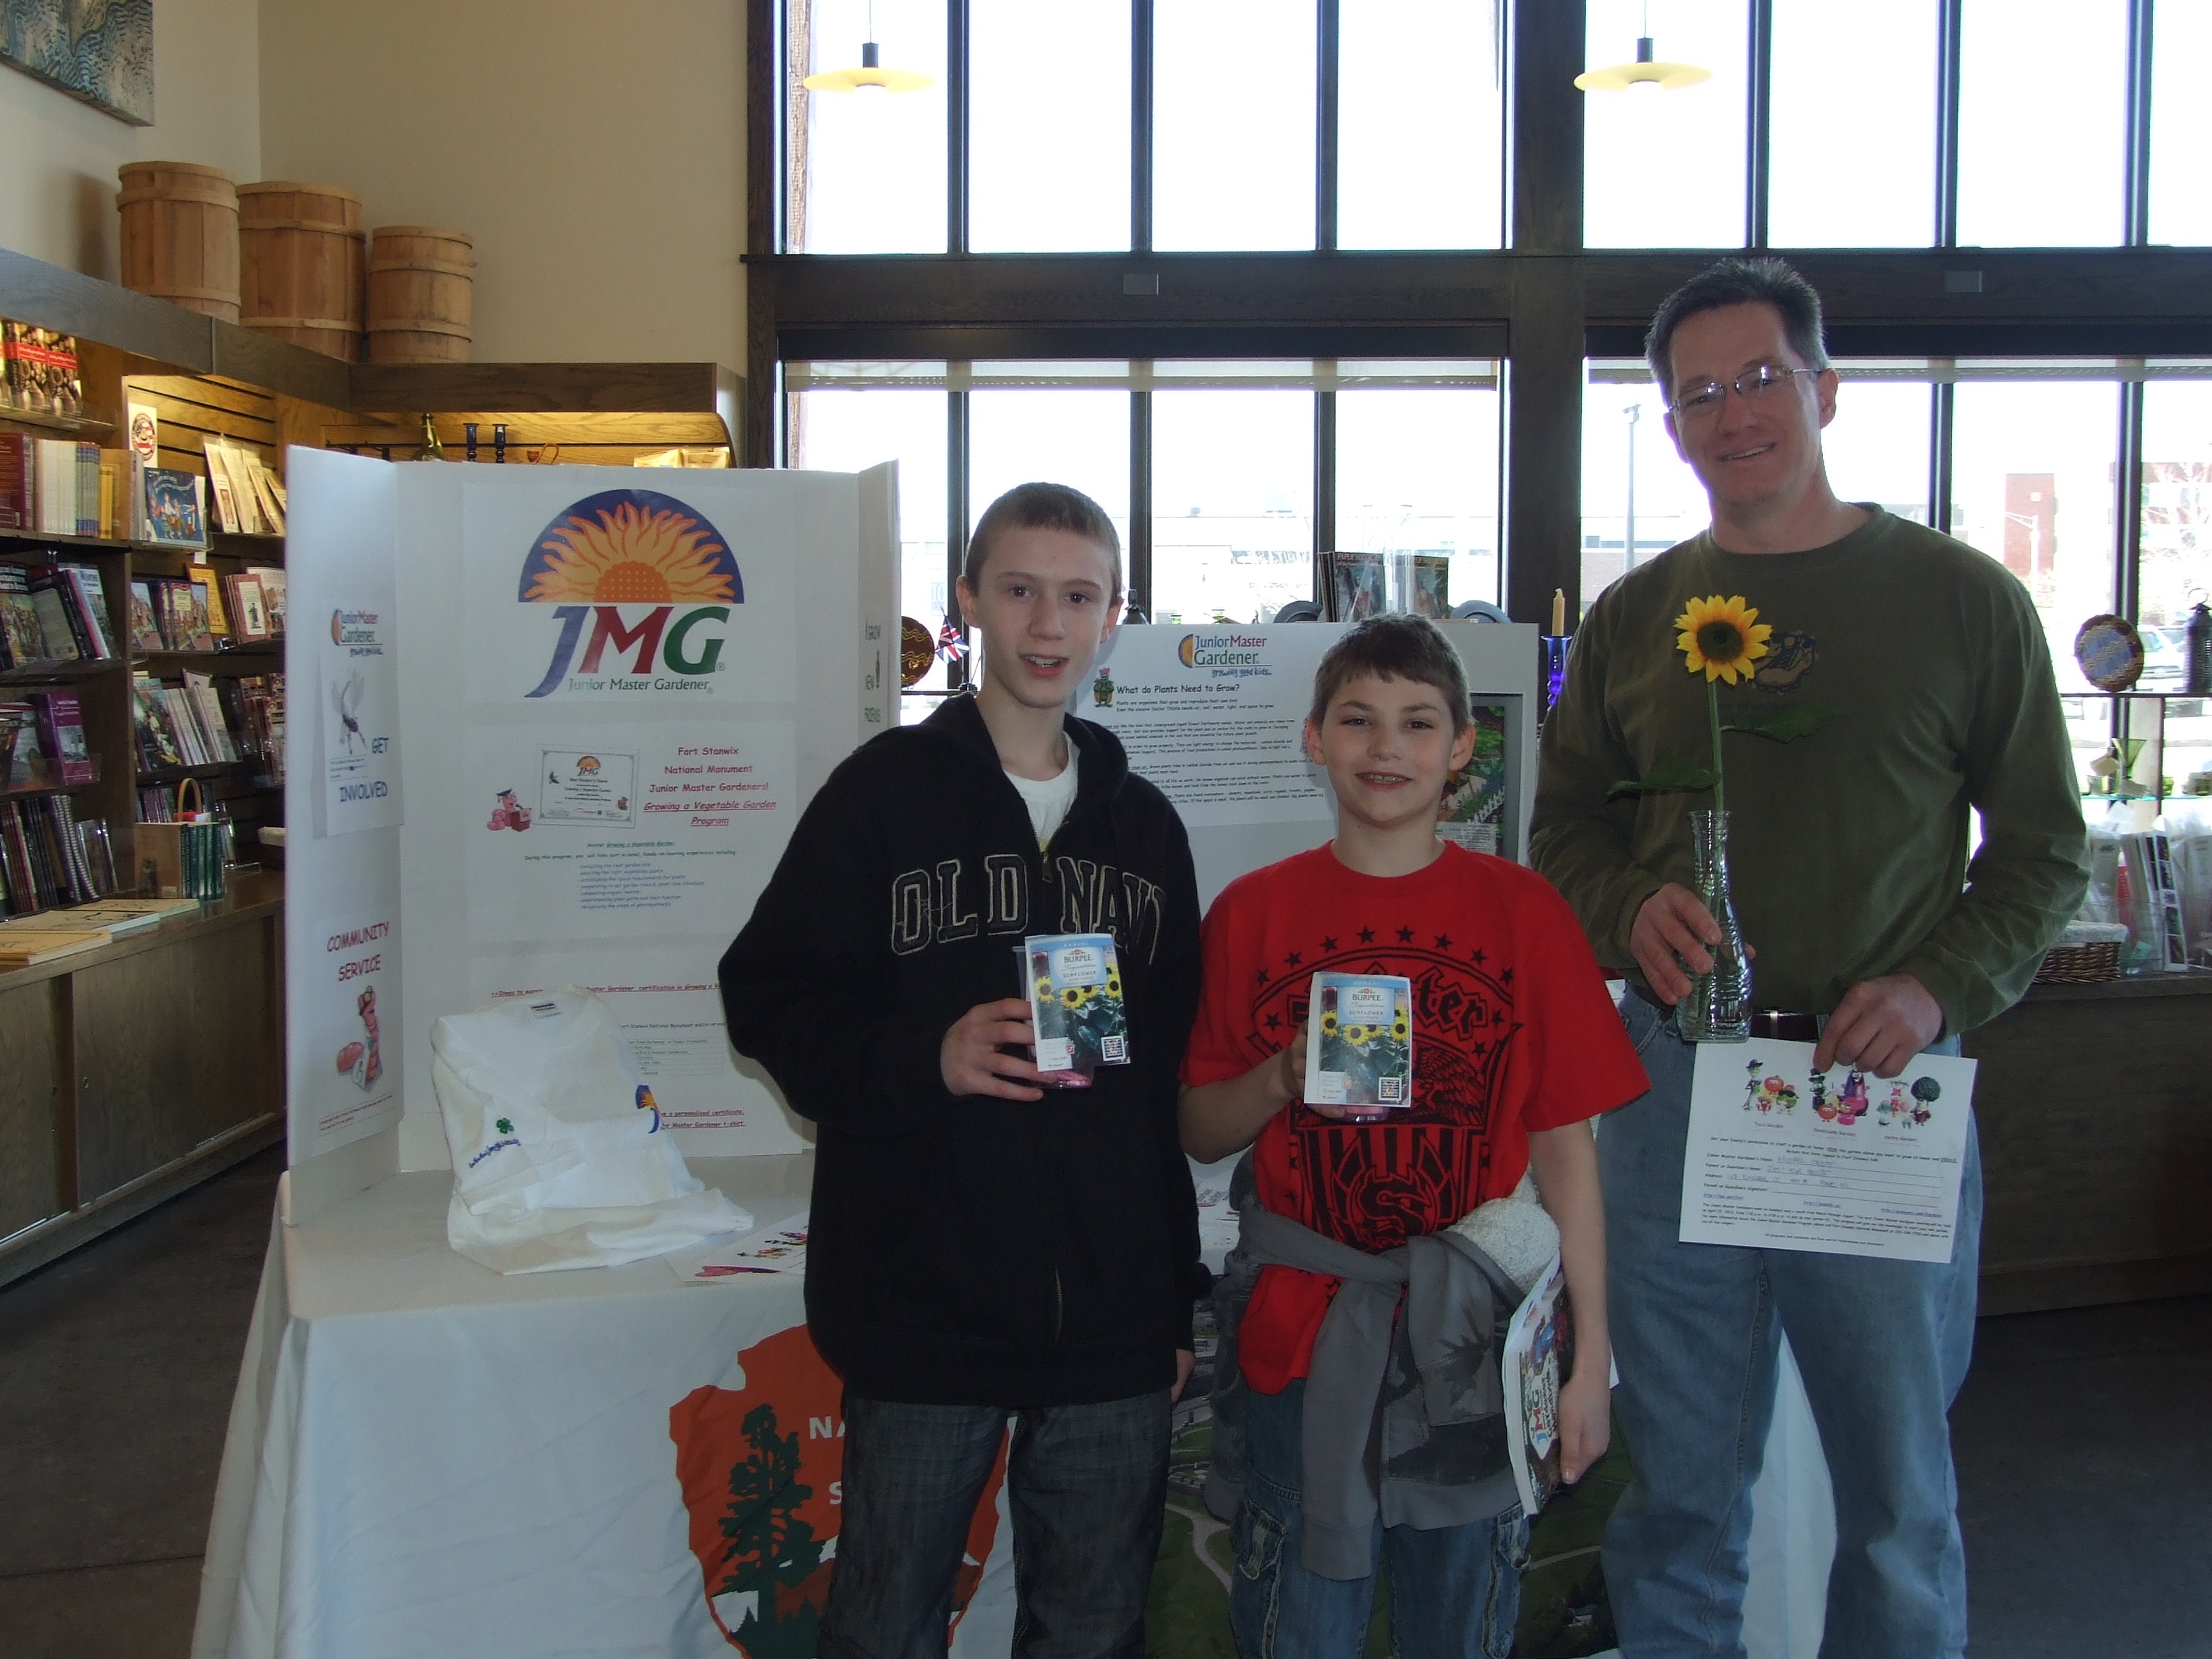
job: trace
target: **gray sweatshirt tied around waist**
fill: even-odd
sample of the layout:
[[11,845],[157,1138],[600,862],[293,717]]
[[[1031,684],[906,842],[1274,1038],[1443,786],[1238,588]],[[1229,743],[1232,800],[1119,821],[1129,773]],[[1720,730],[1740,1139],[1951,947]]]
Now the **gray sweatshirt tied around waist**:
[[1317,1334],[1306,1384],[1302,1426],[1302,1564],[1322,1577],[1347,1581],[1372,1574],[1374,1522],[1429,1529],[1491,1520],[1518,1501],[1507,1449],[1498,1348],[1503,1329],[1522,1298],[1511,1279],[1475,1243],[1450,1230],[1415,1237],[1396,1249],[1374,1255],[1333,1240],[1251,1202],[1243,1207],[1239,1264],[1250,1273],[1265,1265],[1286,1267],[1342,1280]]

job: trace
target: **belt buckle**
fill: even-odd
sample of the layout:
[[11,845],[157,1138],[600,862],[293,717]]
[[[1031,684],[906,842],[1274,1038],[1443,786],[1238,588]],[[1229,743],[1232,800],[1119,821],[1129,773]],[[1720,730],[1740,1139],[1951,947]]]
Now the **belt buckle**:
[[1811,1013],[1772,1010],[1754,1010],[1750,1017],[1750,1036],[1772,1041],[1818,1042],[1820,1034],[1818,1017]]

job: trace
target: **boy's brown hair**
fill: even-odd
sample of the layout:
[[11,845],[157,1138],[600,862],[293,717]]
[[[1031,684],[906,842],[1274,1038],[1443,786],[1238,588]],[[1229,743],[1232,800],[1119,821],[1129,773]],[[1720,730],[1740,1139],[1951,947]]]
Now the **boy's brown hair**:
[[1110,572],[1109,601],[1121,597],[1122,586],[1121,547],[1116,530],[1103,509],[1089,496],[1070,487],[1052,483],[1033,482],[1018,485],[1001,495],[984,511],[970,535],[961,574],[971,590],[979,586],[983,567],[994,542],[1001,532],[1020,529],[1043,529],[1066,532],[1097,544],[1108,552]]
[[1429,685],[1442,693],[1451,714],[1455,736],[1472,723],[1465,671],[1455,647],[1432,621],[1419,616],[1392,614],[1371,617],[1354,626],[1327,651],[1316,672],[1310,720],[1316,729],[1324,724],[1332,699],[1352,679],[1369,675]]

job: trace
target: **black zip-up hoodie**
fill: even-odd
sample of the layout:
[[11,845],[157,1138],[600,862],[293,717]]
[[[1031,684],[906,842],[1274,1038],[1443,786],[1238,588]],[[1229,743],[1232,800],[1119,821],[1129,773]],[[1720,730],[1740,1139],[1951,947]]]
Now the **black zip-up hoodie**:
[[[1194,1191],[1176,1128],[1177,1071],[1196,1008],[1200,965],[1195,882],[1185,830],[1164,795],[1129,769],[1120,740],[1103,726],[1069,717],[1064,729],[1079,755],[1078,795],[1045,852],[972,697],[954,697],[923,724],[878,735],[839,766],[805,811],[770,884],[719,968],[727,1024],[735,1048],[766,1066],[792,1107],[819,1126],[805,1296],[816,1345],[856,1393],[893,1401],[1038,1407],[1125,1398],[1170,1385],[1176,1349],[1190,1346],[1192,1304],[1210,1282],[1199,1258]],[[951,1094],[941,1079],[940,1045],[947,1030],[975,1005],[1023,994],[1018,947],[1025,934],[1111,932],[1126,987],[1132,1063],[1101,1067],[1091,1089],[1050,1090],[1036,1103]]]

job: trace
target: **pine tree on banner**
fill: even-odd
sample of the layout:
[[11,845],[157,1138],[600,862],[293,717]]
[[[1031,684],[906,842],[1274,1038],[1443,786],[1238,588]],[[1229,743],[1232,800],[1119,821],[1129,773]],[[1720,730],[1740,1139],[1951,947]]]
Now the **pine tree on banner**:
[[812,1488],[800,1481],[799,1435],[780,1435],[775,1406],[764,1403],[747,1413],[741,1426],[752,1455],[732,1465],[729,1479],[730,1503],[720,1528],[730,1545],[725,1576],[714,1594],[753,1589],[758,1597],[752,1620],[738,1633],[751,1659],[814,1659],[819,1612],[802,1593],[805,1580],[822,1564],[823,1547],[798,1510],[812,1494]]

